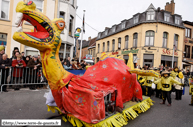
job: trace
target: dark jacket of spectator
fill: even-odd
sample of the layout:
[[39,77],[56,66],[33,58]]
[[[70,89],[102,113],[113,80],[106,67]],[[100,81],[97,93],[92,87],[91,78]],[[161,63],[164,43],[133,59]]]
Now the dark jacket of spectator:
[[5,67],[12,66],[12,62],[11,59],[8,58],[5,60],[2,59],[0,62],[0,69],[5,69]]
[[[32,68],[30,70],[30,74],[32,74],[32,70],[34,70],[33,74],[38,71],[34,71],[37,70],[41,67],[41,62],[37,59],[36,63],[34,60],[35,59],[32,59],[28,62],[27,67]],[[34,69],[34,66],[37,66],[37,69]]]
[[[7,78],[9,74],[9,68],[6,67],[10,67],[12,64],[12,60],[8,58],[4,59],[3,60],[3,55],[2,58],[0,61],[0,69],[2,69],[1,78],[1,84],[6,84],[7,82]],[[5,86],[7,85],[3,86],[3,91],[7,92],[6,88],[7,90],[7,86]]]
[[26,58],[25,56],[24,56],[22,56],[22,60],[24,60],[25,62]]
[[[26,67],[26,62],[25,64],[24,60],[13,60],[12,63],[13,68],[14,66],[13,77],[22,77],[23,72],[23,67],[25,67]],[[17,66],[15,65],[24,66],[22,67],[15,67]]]
[[66,60],[67,64],[67,67],[70,67],[70,61],[68,60]]
[[26,56],[26,60],[24,60],[26,64],[27,65],[30,60],[30,57],[28,56]]
[[27,66],[30,68],[32,68],[36,65],[41,64],[41,63],[38,59],[36,63],[34,60],[35,59],[31,59],[28,63]]

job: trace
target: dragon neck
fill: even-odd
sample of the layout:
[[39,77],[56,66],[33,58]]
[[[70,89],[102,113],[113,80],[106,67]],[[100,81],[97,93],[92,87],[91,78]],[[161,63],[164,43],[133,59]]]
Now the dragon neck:
[[59,53],[59,49],[60,45],[59,44],[56,50],[50,49],[45,50],[44,52],[40,52],[42,60],[42,64],[43,72],[44,75],[48,81],[48,83],[50,87],[52,90],[55,89],[59,89],[64,86],[69,82],[71,73],[70,73],[64,69],[61,63],[58,55]]

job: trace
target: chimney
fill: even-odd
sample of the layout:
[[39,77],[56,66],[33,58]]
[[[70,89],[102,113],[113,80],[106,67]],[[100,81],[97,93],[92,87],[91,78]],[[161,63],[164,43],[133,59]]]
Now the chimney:
[[167,2],[165,6],[165,11],[167,11],[171,13],[173,15],[175,12],[175,5],[174,0],[171,0],[171,3]]
[[109,29],[109,27],[105,27],[105,30]]
[[92,40],[91,39],[91,35],[89,38],[88,36],[88,41]]

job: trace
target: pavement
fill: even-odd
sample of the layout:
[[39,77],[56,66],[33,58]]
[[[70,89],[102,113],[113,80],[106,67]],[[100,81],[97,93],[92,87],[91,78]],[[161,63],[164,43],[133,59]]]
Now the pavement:
[[[173,106],[169,107],[166,105],[162,105],[158,103],[162,101],[160,99],[153,97],[150,98],[154,101],[155,101],[154,106],[152,106],[149,110],[144,113],[139,114],[139,115],[136,119],[132,120],[131,119],[125,127],[193,127],[193,106],[189,106],[191,96],[188,93],[189,87],[186,87],[186,90],[185,95],[182,96],[182,100],[178,101],[174,99],[175,97],[174,93],[172,93],[172,105]],[[44,96],[45,92],[48,92],[48,89],[32,90],[27,89],[29,88],[22,88],[22,89],[18,91],[13,91],[15,90],[8,89],[9,92],[6,92],[0,93],[0,120],[3,119],[45,119],[52,116],[57,115],[57,113],[53,114],[52,112],[47,112],[47,107],[45,104],[45,100]],[[73,127],[69,122],[65,123],[66,122],[62,121],[62,126],[65,127]],[[60,117],[56,119],[61,119]]]

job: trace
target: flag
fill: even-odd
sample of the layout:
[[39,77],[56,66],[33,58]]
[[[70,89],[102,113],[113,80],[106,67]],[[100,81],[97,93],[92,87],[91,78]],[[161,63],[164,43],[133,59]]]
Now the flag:
[[85,34],[85,13],[83,16],[83,31]]

